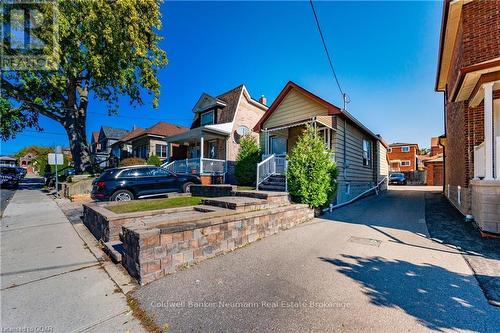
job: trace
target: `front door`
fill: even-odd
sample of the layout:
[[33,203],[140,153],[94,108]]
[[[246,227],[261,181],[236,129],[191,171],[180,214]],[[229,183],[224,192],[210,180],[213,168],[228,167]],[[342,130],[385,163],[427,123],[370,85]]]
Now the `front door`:
[[282,137],[274,136],[273,135],[270,139],[270,152],[271,154],[275,154],[277,156],[285,156],[287,152],[287,139]]

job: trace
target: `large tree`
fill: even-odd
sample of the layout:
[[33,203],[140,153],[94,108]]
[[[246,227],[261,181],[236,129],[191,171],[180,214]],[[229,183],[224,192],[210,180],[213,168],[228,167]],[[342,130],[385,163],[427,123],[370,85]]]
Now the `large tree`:
[[[118,109],[118,98],[122,95],[128,96],[132,105],[143,105],[143,93],[150,95],[154,107],[157,107],[160,90],[160,86],[157,78],[157,71],[167,63],[166,53],[158,47],[161,37],[157,34],[161,27],[160,0],[115,0],[111,1],[75,0],[59,0],[57,4],[57,31],[47,26],[43,26],[35,32],[37,39],[46,42],[47,47],[55,47],[51,40],[56,36],[56,48],[51,53],[57,66],[54,70],[11,70],[2,72],[0,103],[1,118],[0,135],[4,141],[14,136],[28,126],[42,131],[39,125],[39,115],[45,116],[60,123],[67,132],[75,168],[78,172],[88,169],[90,165],[90,153],[86,138],[86,125],[87,111],[91,100],[96,99],[106,102],[108,113],[116,113]],[[5,55],[10,53],[5,39],[1,44]],[[42,13],[55,9],[40,5],[38,9]],[[9,15],[3,15],[2,20],[9,20]]]

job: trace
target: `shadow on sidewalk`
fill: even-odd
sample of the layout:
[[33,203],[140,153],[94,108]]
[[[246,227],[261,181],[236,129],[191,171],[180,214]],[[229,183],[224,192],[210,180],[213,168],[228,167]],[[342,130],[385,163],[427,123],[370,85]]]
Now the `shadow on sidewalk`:
[[[475,273],[477,279],[487,298],[494,304],[500,305],[500,239],[485,238],[481,237],[478,230],[470,223],[465,222],[464,216],[451,205],[443,195],[436,193],[427,193],[425,197],[425,205],[426,221],[429,233],[432,239],[437,240],[445,244],[452,245],[461,250],[463,255]],[[488,272],[488,274],[483,274],[483,272]]]
[[337,259],[321,257],[319,259],[335,266],[339,272],[361,283],[363,292],[369,297],[371,304],[383,307],[399,308],[415,318],[429,329],[438,330],[453,329],[451,330],[495,331],[500,323],[499,311],[486,304],[482,294],[476,291],[476,282],[473,277],[449,271],[441,267],[429,264],[418,265],[402,260],[389,260],[379,257],[364,258],[350,255],[342,255],[342,259]]

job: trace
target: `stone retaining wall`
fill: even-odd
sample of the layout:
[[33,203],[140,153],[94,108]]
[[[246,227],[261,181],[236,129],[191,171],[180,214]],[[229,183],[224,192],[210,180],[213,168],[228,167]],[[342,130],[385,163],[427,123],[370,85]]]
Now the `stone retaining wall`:
[[124,251],[122,258],[122,265],[126,268],[130,275],[137,279],[141,285],[143,285],[175,271],[182,267],[219,255],[294,226],[300,223],[310,220],[315,216],[313,210],[304,205],[296,204],[256,211],[247,212],[211,219],[202,220],[198,222],[161,226],[150,228],[146,226],[124,226],[122,232],[122,239]]
[[190,191],[193,196],[208,197],[218,197],[231,196],[233,192],[238,188],[234,185],[220,184],[222,185],[193,185],[190,187]]

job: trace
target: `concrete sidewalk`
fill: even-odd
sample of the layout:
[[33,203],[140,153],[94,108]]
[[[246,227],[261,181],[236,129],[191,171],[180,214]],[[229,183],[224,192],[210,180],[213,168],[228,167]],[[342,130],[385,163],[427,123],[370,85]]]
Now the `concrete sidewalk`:
[[30,186],[22,185],[5,209],[0,228],[1,246],[1,331],[32,331],[71,332],[124,332],[128,331],[137,332],[144,331],[141,325],[132,315],[125,296],[109,277],[56,204],[48,195],[40,190],[41,184],[35,185],[33,177],[26,179]]

